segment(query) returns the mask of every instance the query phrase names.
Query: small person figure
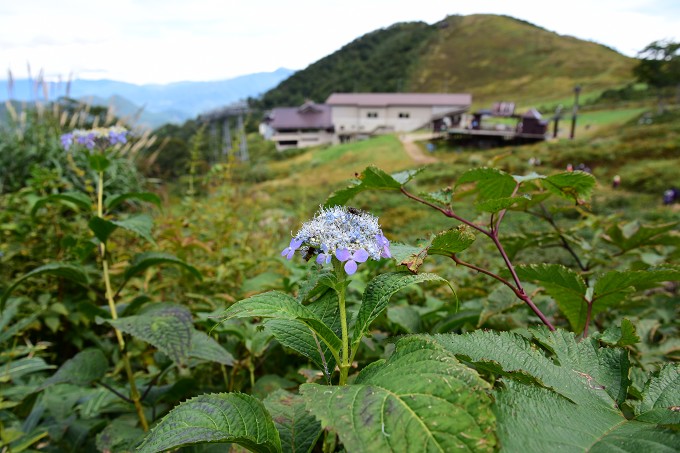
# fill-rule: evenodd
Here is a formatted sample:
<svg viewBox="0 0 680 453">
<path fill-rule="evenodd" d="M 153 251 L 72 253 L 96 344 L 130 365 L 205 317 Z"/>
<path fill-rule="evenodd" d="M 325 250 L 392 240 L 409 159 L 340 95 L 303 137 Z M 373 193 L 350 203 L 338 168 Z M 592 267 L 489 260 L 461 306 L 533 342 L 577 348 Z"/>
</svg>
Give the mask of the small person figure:
<svg viewBox="0 0 680 453">
<path fill-rule="evenodd" d="M 612 186 L 615 190 L 616 189 L 620 186 L 621 180 L 620 176 L 618 174 L 614 176 L 612 182 Z"/>
<path fill-rule="evenodd" d="M 571 163 L 567 164 L 566 170 L 569 172 L 572 172 L 573 171 L 573 167 Z"/>
<path fill-rule="evenodd" d="M 663 198 L 663 204 L 666 205 L 670 205 L 674 203 L 679 199 L 680 199 L 680 189 L 674 187 L 664 191 Z"/>
</svg>

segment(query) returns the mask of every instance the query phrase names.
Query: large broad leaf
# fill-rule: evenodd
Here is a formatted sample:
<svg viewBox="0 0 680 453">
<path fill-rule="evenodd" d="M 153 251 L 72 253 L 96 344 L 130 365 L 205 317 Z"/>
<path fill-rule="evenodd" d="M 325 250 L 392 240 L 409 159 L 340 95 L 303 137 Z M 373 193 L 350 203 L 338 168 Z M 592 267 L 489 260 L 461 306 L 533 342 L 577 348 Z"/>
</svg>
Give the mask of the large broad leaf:
<svg viewBox="0 0 680 453">
<path fill-rule="evenodd" d="M 385 309 L 390 299 L 395 293 L 404 288 L 413 284 L 431 281 L 443 282 L 450 286 L 450 283 L 445 279 L 435 274 L 431 274 L 427 273 L 414 275 L 408 272 L 396 272 L 382 274 L 370 281 L 363 295 L 361 306 L 357 315 L 352 338 L 352 350 L 354 355 L 363 336 L 368 329 L 370 325 Z"/>
<path fill-rule="evenodd" d="M 167 355 L 178 364 L 184 364 L 191 350 L 191 344 L 193 333 L 193 326 L 191 314 L 188 309 L 178 305 L 162 303 L 150 306 L 140 314 L 106 321 L 116 328 L 135 337 L 143 340 L 154 346 Z"/>
<path fill-rule="evenodd" d="M 636 409 L 636 420 L 666 425 L 673 425 L 680 426 L 680 364 L 673 364 L 669 363 L 664 365 L 658 375 L 654 377 L 646 384 L 641 403 Z"/>
<path fill-rule="evenodd" d="M 607 230 L 607 235 L 602 237 L 608 242 L 619 248 L 623 252 L 627 252 L 634 249 L 647 246 L 662 245 L 676 245 L 680 244 L 680 234 L 678 234 L 677 229 L 680 222 L 675 222 L 659 225 L 650 226 L 642 225 L 636 221 L 622 226 L 617 224 Z"/>
<path fill-rule="evenodd" d="M 161 206 L 161 200 L 159 196 L 153 193 L 147 192 L 136 192 L 132 193 L 126 193 L 122 194 L 106 199 L 105 206 L 108 211 L 113 209 L 122 203 L 129 200 L 134 200 L 146 202 L 151 203 L 155 205 L 160 208 Z"/>
<path fill-rule="evenodd" d="M 251 317 L 271 318 L 284 320 L 299 321 L 311 329 L 320 340 L 328 346 L 337 362 L 339 351 L 341 347 L 341 340 L 314 312 L 289 295 L 276 291 L 265 292 L 238 302 L 224 312 L 225 319 Z"/>
<path fill-rule="evenodd" d="M 465 183 L 477 182 L 476 186 L 481 200 L 506 198 L 511 196 L 518 184 L 511 175 L 497 169 L 484 167 L 469 170 L 459 177 L 456 183 L 457 186 Z"/>
<path fill-rule="evenodd" d="M 141 453 L 154 453 L 178 448 L 184 446 L 203 443 L 235 443 L 255 452 L 273 453 L 281 451 L 280 439 L 271 417 L 260 400 L 248 395 L 235 393 L 203 394 L 177 406 L 152 429 L 138 450 Z"/>
<path fill-rule="evenodd" d="M 675 435 L 652 424 L 627 419 L 619 408 L 625 400 L 630 383 L 629 374 L 630 364 L 627 351 L 622 349 L 599 348 L 596 339 L 587 339 L 577 342 L 574 334 L 560 330 L 549 333 L 546 328 L 532 331 L 537 342 L 553 354 L 553 358 L 548 358 L 527 339 L 517 334 L 505 332 L 499 333 L 479 331 L 463 335 L 438 335 L 435 340 L 453 354 L 472 363 L 477 367 L 505 376 L 508 380 L 503 388 L 496 392 L 496 404 L 494 410 L 498 418 L 498 435 L 503 446 L 509 451 L 541 452 L 550 451 L 614 451 L 634 452 L 647 451 L 672 451 L 680 446 L 680 439 Z"/>
<path fill-rule="evenodd" d="M 86 386 L 104 376 L 108 367 L 108 362 L 103 352 L 99 349 L 87 349 L 78 353 L 72 358 L 68 360 L 58 369 L 56 373 L 44 382 L 39 388 L 39 391 L 51 385 L 62 383 L 69 383 L 81 386 Z"/>
<path fill-rule="evenodd" d="M 89 276 L 85 268 L 77 264 L 60 262 L 46 264 L 32 270 L 22 276 L 13 283 L 4 293 L 0 299 L 0 311 L 4 310 L 5 305 L 8 298 L 12 291 L 25 280 L 29 278 L 44 274 L 58 276 L 82 285 L 87 285 L 90 281 Z"/>
<path fill-rule="evenodd" d="M 265 322 L 265 326 L 283 346 L 290 348 L 313 361 L 322 370 L 329 379 L 336 365 L 334 354 L 324 342 L 302 321 L 298 320 L 269 318 Z M 320 321 L 331 329 L 337 337 L 340 331 L 339 305 L 337 294 L 334 290 L 328 290 L 317 300 L 306 306 Z"/>
<path fill-rule="evenodd" d="M 151 234 L 151 230 L 153 226 L 153 221 L 151 217 L 145 214 L 141 214 L 129 217 L 123 220 L 107 220 L 100 217 L 93 217 L 88 224 L 90 228 L 98 239 L 102 242 L 106 242 L 111 234 L 118 228 L 121 228 L 131 232 L 153 244 L 156 244 Z"/>
<path fill-rule="evenodd" d="M 585 200 L 589 198 L 595 186 L 596 180 L 591 174 L 580 171 L 575 171 L 571 172 L 564 172 L 549 176 L 542 180 L 543 185 L 551 192 L 563 198 L 574 200 L 577 204 L 581 204 Z"/>
<path fill-rule="evenodd" d="M 171 254 L 163 252 L 145 252 L 135 255 L 129 265 L 125 270 L 124 275 L 124 281 L 126 282 L 134 276 L 144 271 L 150 267 L 165 264 L 170 264 L 182 267 L 191 273 L 197 280 L 202 280 L 202 275 L 197 269 Z"/>
<path fill-rule="evenodd" d="M 300 391 L 312 413 L 319 419 L 324 427 L 336 431 L 346 450 L 352 452 L 412 452 L 492 451 L 495 445 L 493 416 L 490 409 L 491 402 L 486 393 L 491 386 L 479 377 L 476 372 L 458 362 L 453 355 L 429 339 L 410 337 L 398 342 L 395 351 L 387 361 L 376 362 L 364 369 L 353 384 L 331 387 L 314 384 L 303 384 Z"/>
<path fill-rule="evenodd" d="M 550 296 L 554 298 L 558 306 L 567 318 L 575 332 L 581 332 L 584 328 L 587 316 L 586 287 L 585 283 L 580 275 L 564 266 L 556 264 L 533 265 L 517 266 L 516 271 L 520 279 L 538 281 Z"/>
<path fill-rule="evenodd" d="M 368 166 L 359 177 L 359 182 L 348 187 L 337 191 L 332 194 L 324 204 L 324 207 L 329 207 L 337 205 L 343 205 L 359 193 L 368 190 L 399 190 L 404 183 L 399 181 L 409 181 L 410 176 L 404 173 L 398 174 L 399 180 L 396 179 L 382 170 L 373 166 Z"/>
<path fill-rule="evenodd" d="M 233 365 L 234 359 L 231 353 L 225 349 L 214 339 L 204 332 L 196 330 L 192 330 L 191 342 L 190 357 L 214 362 L 229 366 Z"/>
<path fill-rule="evenodd" d="M 31 210 L 31 216 L 34 216 L 40 208 L 49 203 L 57 202 L 73 208 L 79 208 L 85 211 L 91 210 L 92 202 L 89 196 L 81 192 L 65 192 L 58 194 L 54 194 L 38 199 L 33 206 Z"/>
<path fill-rule="evenodd" d="M 265 398 L 263 402 L 270 414 L 279 433 L 283 453 L 296 453 L 311 452 L 322 432 L 321 425 L 316 419 L 305 407 L 305 400 L 301 396 L 290 393 L 284 390 L 277 390 Z"/>
</svg>

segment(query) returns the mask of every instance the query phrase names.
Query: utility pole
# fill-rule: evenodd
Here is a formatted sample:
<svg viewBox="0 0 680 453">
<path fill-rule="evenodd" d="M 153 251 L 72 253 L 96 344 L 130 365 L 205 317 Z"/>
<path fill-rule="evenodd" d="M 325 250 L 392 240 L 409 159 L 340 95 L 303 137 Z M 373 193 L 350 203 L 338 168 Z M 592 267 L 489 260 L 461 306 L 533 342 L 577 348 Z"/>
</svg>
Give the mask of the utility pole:
<svg viewBox="0 0 680 453">
<path fill-rule="evenodd" d="M 572 114 L 572 119 L 570 135 L 570 139 L 574 139 L 576 123 L 577 116 L 578 110 L 578 104 L 579 96 L 581 89 L 581 85 L 576 85 L 574 88 L 574 93 L 575 97 Z"/>
</svg>

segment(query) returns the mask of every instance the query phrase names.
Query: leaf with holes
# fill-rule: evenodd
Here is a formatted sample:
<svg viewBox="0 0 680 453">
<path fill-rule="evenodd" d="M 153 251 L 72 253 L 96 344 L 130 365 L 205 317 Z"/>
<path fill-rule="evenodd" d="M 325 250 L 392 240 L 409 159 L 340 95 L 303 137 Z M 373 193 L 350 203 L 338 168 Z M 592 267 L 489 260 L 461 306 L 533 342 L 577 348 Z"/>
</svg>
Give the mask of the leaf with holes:
<svg viewBox="0 0 680 453">
<path fill-rule="evenodd" d="M 149 343 L 167 355 L 176 363 L 185 364 L 191 350 L 191 343 L 193 332 L 193 326 L 191 314 L 188 309 L 178 305 L 162 303 L 149 306 L 137 315 L 108 320 L 106 321 L 114 327 L 124 332 Z"/>
<path fill-rule="evenodd" d="M 353 384 L 332 387 L 305 383 L 299 388 L 308 408 L 321 422 L 323 427 L 337 432 L 347 451 L 387 451 L 402 452 L 425 451 L 493 451 L 495 445 L 494 428 L 494 417 L 491 411 L 491 400 L 486 393 L 491 387 L 474 370 L 458 362 L 454 356 L 426 337 L 409 337 L 398 342 L 394 353 L 386 360 L 376 362 L 363 369 Z"/>
<path fill-rule="evenodd" d="M 138 449 L 138 453 L 155 453 L 190 445 L 206 443 L 235 443 L 255 452 L 270 453 L 281 453 L 281 444 L 278 432 L 268 412 L 262 402 L 251 396 L 237 393 L 203 394 L 184 402 L 172 409 L 149 433 Z"/>
</svg>

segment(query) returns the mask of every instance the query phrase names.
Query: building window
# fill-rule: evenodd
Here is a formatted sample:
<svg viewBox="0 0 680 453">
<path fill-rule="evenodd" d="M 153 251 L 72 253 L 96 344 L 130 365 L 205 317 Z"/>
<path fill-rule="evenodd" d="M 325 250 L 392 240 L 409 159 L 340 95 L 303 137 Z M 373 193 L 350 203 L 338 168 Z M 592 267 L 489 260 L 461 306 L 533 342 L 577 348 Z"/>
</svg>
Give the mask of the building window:
<svg viewBox="0 0 680 453">
<path fill-rule="evenodd" d="M 399 118 L 410 118 L 410 113 L 406 112 L 400 112 L 398 115 Z"/>
<path fill-rule="evenodd" d="M 378 118 L 378 112 L 367 112 L 367 118 Z"/>
</svg>

